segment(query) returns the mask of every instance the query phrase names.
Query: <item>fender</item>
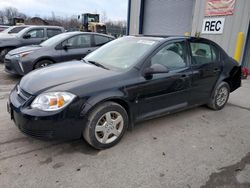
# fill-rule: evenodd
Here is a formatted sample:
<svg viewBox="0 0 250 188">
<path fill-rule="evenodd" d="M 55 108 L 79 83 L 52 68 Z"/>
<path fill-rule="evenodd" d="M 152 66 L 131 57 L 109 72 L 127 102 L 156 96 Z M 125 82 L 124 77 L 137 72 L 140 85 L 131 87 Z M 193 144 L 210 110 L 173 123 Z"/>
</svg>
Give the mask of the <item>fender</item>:
<svg viewBox="0 0 250 188">
<path fill-rule="evenodd" d="M 215 85 L 214 86 L 213 91 L 211 93 L 211 97 L 217 87 L 222 81 L 226 81 L 229 84 L 230 88 L 230 92 L 232 92 L 241 86 L 241 66 L 240 66 L 234 62 L 235 63 L 228 63 L 228 66 L 225 66 L 224 64 L 224 69 L 228 69 L 223 71 L 217 81 Z"/>
<path fill-rule="evenodd" d="M 131 130 L 134 126 L 134 114 L 133 112 L 135 111 L 133 105 L 125 98 L 127 98 L 125 92 L 123 92 L 119 90 L 109 91 L 101 93 L 92 97 L 88 98 L 82 108 L 81 113 L 82 115 L 86 115 L 98 105 L 103 102 L 107 101 L 111 101 L 116 102 L 122 106 L 124 107 L 128 114 L 129 120 L 129 129 Z"/>
<path fill-rule="evenodd" d="M 43 56 L 41 57 L 40 57 L 34 61 L 34 65 L 38 62 L 42 60 L 49 60 L 53 62 L 53 63 L 57 63 L 56 62 L 52 57 L 48 56 Z"/>
</svg>

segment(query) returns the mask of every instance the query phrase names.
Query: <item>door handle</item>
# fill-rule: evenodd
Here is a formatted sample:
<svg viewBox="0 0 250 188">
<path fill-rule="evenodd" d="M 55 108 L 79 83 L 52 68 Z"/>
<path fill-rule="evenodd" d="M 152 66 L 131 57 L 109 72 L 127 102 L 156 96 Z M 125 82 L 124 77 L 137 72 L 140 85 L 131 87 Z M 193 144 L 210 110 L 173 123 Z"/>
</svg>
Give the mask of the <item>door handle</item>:
<svg viewBox="0 0 250 188">
<path fill-rule="evenodd" d="M 181 78 L 186 78 L 187 76 L 188 75 L 185 74 L 181 75 Z"/>
<path fill-rule="evenodd" d="M 186 81 L 186 80 L 189 76 L 185 74 L 182 74 L 180 77 L 181 82 L 182 81 Z"/>
<path fill-rule="evenodd" d="M 214 68 L 213 72 L 215 73 L 220 71 L 220 69 L 218 68 Z"/>
</svg>

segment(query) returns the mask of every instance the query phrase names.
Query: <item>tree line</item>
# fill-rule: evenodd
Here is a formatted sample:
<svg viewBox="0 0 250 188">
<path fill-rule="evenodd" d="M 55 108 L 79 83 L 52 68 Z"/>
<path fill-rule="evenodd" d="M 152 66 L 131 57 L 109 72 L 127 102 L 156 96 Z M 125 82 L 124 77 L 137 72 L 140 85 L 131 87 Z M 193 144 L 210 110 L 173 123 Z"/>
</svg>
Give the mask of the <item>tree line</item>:
<svg viewBox="0 0 250 188">
<path fill-rule="evenodd" d="M 51 16 L 43 17 L 42 19 L 39 15 L 35 15 L 34 17 L 38 17 L 49 23 L 56 25 L 59 25 L 63 27 L 68 30 L 78 30 L 81 24 L 81 20 L 78 15 L 73 15 L 69 17 L 64 17 L 56 16 L 54 12 L 53 13 L 52 11 Z M 31 24 L 30 20 L 33 18 L 29 16 L 24 13 L 20 12 L 17 8 L 11 7 L 5 7 L 7 8 L 0 9 L 0 24 L 6 24 L 6 25 L 10 24 L 12 19 L 16 17 L 21 18 L 23 18 L 27 24 Z M 126 29 L 126 22 L 125 20 L 115 21 L 108 19 L 107 15 L 105 11 L 103 11 L 100 15 L 101 21 L 107 25 L 107 29 L 120 31 L 118 30 L 121 30 L 123 34 Z"/>
</svg>

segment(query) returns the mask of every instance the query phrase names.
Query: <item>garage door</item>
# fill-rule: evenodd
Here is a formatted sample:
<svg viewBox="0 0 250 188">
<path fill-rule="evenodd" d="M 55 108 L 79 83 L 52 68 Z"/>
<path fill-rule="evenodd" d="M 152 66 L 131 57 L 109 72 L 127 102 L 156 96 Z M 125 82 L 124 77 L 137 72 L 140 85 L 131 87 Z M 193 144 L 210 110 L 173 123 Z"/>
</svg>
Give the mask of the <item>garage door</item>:
<svg viewBox="0 0 250 188">
<path fill-rule="evenodd" d="M 144 7 L 143 28 L 142 33 L 145 34 L 151 34 L 174 35 L 184 35 L 185 32 L 191 32 L 192 22 L 192 13 L 194 2 L 194 0 L 144 0 Z"/>
</svg>

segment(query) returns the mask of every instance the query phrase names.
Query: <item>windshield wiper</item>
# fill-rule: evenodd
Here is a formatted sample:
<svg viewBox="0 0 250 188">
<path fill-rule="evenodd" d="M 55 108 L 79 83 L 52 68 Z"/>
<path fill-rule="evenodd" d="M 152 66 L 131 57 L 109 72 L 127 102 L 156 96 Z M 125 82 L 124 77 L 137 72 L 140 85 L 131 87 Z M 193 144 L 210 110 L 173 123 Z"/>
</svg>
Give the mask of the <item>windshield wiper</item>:
<svg viewBox="0 0 250 188">
<path fill-rule="evenodd" d="M 94 65 L 100 67 L 104 69 L 108 70 L 110 69 L 101 64 L 95 61 L 88 61 L 84 59 L 81 59 L 84 61 Z"/>
</svg>

